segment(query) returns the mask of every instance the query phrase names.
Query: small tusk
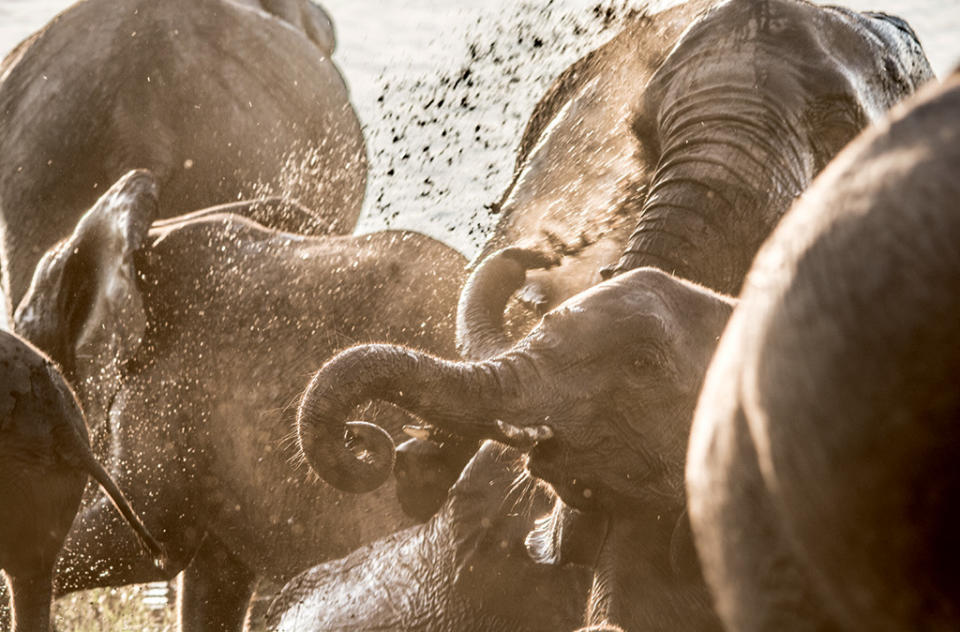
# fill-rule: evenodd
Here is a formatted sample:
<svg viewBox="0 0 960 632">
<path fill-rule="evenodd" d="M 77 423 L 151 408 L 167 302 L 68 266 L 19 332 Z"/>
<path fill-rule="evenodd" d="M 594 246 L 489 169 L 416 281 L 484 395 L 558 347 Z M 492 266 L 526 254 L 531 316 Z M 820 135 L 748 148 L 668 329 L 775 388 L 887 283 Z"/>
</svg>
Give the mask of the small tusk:
<svg viewBox="0 0 960 632">
<path fill-rule="evenodd" d="M 498 420 L 497 421 L 498 427 L 509 440 L 520 441 L 537 442 L 547 440 L 553 437 L 554 433 L 551 427 L 545 425 L 521 427 Z"/>
<path fill-rule="evenodd" d="M 553 438 L 554 433 L 551 427 L 546 425 L 539 425 L 539 426 L 528 428 L 528 431 L 533 431 L 533 437 L 534 441 L 544 441 Z"/>
<path fill-rule="evenodd" d="M 505 436 L 512 440 L 522 440 L 526 437 L 524 429 L 511 424 L 506 423 L 501 420 L 497 420 L 498 427 Z"/>
<path fill-rule="evenodd" d="M 404 425 L 402 429 L 405 434 L 414 439 L 425 441 L 430 440 L 431 434 L 428 428 L 422 426 L 408 425 Z"/>
</svg>

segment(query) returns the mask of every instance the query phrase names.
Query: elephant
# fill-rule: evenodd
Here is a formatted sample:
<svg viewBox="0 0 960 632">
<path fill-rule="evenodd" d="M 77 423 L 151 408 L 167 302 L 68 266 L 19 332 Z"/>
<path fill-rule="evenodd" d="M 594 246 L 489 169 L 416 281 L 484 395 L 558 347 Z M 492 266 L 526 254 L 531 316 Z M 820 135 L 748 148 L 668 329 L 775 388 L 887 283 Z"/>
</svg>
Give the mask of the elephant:
<svg viewBox="0 0 960 632">
<path fill-rule="evenodd" d="M 378 446 L 361 461 L 343 447 L 343 436 L 355 426 L 343 424 L 354 407 L 369 400 L 385 401 L 405 409 L 430 426 L 473 439 L 494 439 L 524 451 L 528 473 L 548 483 L 560 500 L 543 529 L 548 534 L 529 540 L 527 548 L 533 560 L 553 567 L 567 559 L 555 544 L 569 541 L 576 550 L 598 549 L 588 560 L 595 570 L 585 621 L 587 625 L 620 624 L 626 629 L 661 630 L 721 630 L 700 572 L 686 513 L 683 485 L 687 435 L 706 368 L 735 300 L 655 268 L 641 268 L 612 278 L 577 295 L 546 314 L 536 328 L 520 342 L 512 344 L 500 321 L 485 321 L 464 302 L 490 306 L 500 300 L 498 315 L 510 295 L 497 280 L 511 279 L 515 290 L 525 282 L 524 266 L 549 261 L 549 256 L 509 248 L 486 259 L 472 274 L 460 310 L 465 335 L 478 355 L 491 354 L 486 360 L 454 362 L 398 345 L 359 345 L 339 353 L 315 374 L 301 401 L 297 419 L 301 450 L 308 463 L 324 480 L 349 481 L 352 491 L 377 490 L 392 459 L 385 436 L 379 442 L 365 437 L 364 444 Z M 572 517 L 574 511 L 603 518 L 603 529 L 582 529 Z"/>
<path fill-rule="evenodd" d="M 691 520 L 698 551 L 721 616 L 730 632 L 754 630 L 954 630 L 960 627 L 957 532 L 960 479 L 956 471 L 960 398 L 955 382 L 960 371 L 960 300 L 957 293 L 960 266 L 957 168 L 960 164 L 960 73 L 956 70 L 943 85 L 927 89 L 847 147 L 814 183 L 761 249 L 705 379 L 691 434 L 686 475 Z"/>
<path fill-rule="evenodd" d="M 76 514 L 89 474 L 99 483 L 132 529 L 141 546 L 156 565 L 161 566 L 166 562 L 163 549 L 146 528 L 114 481 L 92 455 L 83 414 L 72 391 L 50 359 L 37 349 L 11 332 L 0 330 L 0 469 L 0 504 L 4 517 L 0 524 L 0 569 L 4 572 L 12 597 L 14 632 L 46 632 L 49 628 L 53 569 L 56 558 Z"/>
<path fill-rule="evenodd" d="M 300 21 L 306 31 L 300 31 L 273 15 L 225 0 L 89 0 L 75 4 L 13 50 L 0 65 L 0 151 L 6 167 L 0 173 L 0 254 L 7 315 L 19 304 L 41 255 L 71 232 L 83 214 L 115 180 L 132 168 L 150 168 L 162 185 L 160 207 L 165 218 L 237 199 L 275 195 L 297 200 L 316 213 L 325 234 L 348 234 L 355 228 L 365 190 L 367 170 L 365 143 L 343 79 L 326 50 L 306 37 L 332 38 L 332 27 L 323 27 L 325 14 L 308 0 L 263 1 L 263 6 Z"/>
<path fill-rule="evenodd" d="M 537 517 L 551 509 L 553 496 L 523 471 L 519 452 L 488 441 L 475 455 L 451 489 L 443 507 L 425 524 L 413 526 L 359 549 L 344 558 L 315 567 L 288 583 L 270 606 L 267 628 L 279 632 L 316 632 L 322 630 L 444 630 L 452 632 L 570 630 L 579 626 L 591 575 L 586 565 L 543 565 L 534 563 L 527 555 L 524 542 L 528 533 L 538 528 Z M 594 551 L 567 552 L 574 559 L 588 560 Z"/>
<path fill-rule="evenodd" d="M 231 0 L 238 4 L 263 11 L 289 24 L 306 35 L 309 40 L 328 58 L 332 56 L 336 48 L 336 36 L 333 21 L 327 12 L 313 0 Z"/>
<path fill-rule="evenodd" d="M 345 494 L 320 481 L 298 459 L 294 443 L 295 404 L 311 370 L 337 349 L 360 340 L 396 341 L 452 357 L 454 312 L 466 261 L 458 252 L 421 234 L 391 230 L 362 236 L 313 237 L 278 231 L 231 213 L 203 212 L 153 223 L 161 197 L 155 176 L 140 169 L 125 175 L 85 214 L 69 238 L 43 256 L 15 317 L 16 329 L 59 363 L 89 416 L 98 453 L 167 549 L 171 562 L 163 574 L 140 557 L 100 498 L 83 506 L 56 568 L 55 593 L 160 580 L 181 572 L 181 630 L 239 630 L 253 589 L 260 577 L 280 584 L 302 570 L 415 523 L 402 511 L 391 485 L 370 495 Z M 404 419 L 394 415 L 397 438 Z M 360 455 L 366 449 L 360 440 L 354 445 Z"/>
<path fill-rule="evenodd" d="M 517 297 L 541 314 L 608 276 L 642 266 L 654 266 L 728 294 L 736 294 L 755 251 L 793 201 L 836 152 L 871 122 L 934 75 L 914 31 L 901 19 L 881 13 L 860 13 L 837 7 L 822 7 L 803 0 L 693 0 L 655 14 L 642 13 L 628 20 L 621 33 L 565 70 L 536 106 L 521 140 L 512 181 L 493 208 L 501 214 L 493 233 L 476 260 L 513 245 L 554 254 L 561 262 L 550 271 L 534 271 Z"/>
</svg>

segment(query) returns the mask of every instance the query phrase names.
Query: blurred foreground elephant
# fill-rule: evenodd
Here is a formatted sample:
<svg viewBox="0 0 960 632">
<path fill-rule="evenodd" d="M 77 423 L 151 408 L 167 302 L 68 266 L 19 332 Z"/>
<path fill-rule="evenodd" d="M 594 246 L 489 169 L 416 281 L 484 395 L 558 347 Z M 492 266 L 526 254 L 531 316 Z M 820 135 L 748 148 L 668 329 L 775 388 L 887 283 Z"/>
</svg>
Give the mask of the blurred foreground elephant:
<svg viewBox="0 0 960 632">
<path fill-rule="evenodd" d="M 351 553 L 348 557 L 313 568 L 289 583 L 272 604 L 268 628 L 280 632 L 318 632 L 330 630 L 384 630 L 474 632 L 571 630 L 579 626 L 591 575 L 586 566 L 539 565 L 529 558 L 524 543 L 530 531 L 544 528 L 536 519 L 551 509 L 554 496 L 523 471 L 519 453 L 490 442 L 481 448 L 452 488 L 444 505 L 427 523 L 401 531 Z M 567 552 L 583 560 L 593 553 Z"/>
<path fill-rule="evenodd" d="M 359 214 L 366 182 L 365 144 L 343 80 L 328 54 L 287 22 L 226 0 L 89 0 L 75 4 L 13 50 L 0 65 L 0 150 L 5 166 L 0 172 L 0 262 L 9 311 L 19 303 L 38 259 L 58 240 L 68 236 L 86 209 L 121 175 L 132 168 L 150 168 L 161 183 L 160 209 L 167 217 L 217 204 L 267 193 L 292 198 L 317 211 L 324 232 L 350 233 Z M 264 3 L 290 14 L 301 3 L 307 24 L 322 23 L 308 0 Z"/>
<path fill-rule="evenodd" d="M 113 503 L 133 529 L 149 559 L 160 565 L 165 563 L 162 548 L 144 526 L 110 476 L 92 455 L 84 416 L 72 391 L 52 362 L 33 346 L 11 333 L 0 330 L 0 516 L 0 565 L 12 594 L 14 632 L 46 632 L 49 628 L 51 595 L 54 564 L 76 514 L 89 474 L 102 486 Z"/>
<path fill-rule="evenodd" d="M 57 567 L 56 592 L 157 580 L 184 570 L 180 603 L 182 630 L 238 630 L 258 578 L 282 582 L 314 564 L 342 556 L 361 545 L 414 523 L 402 514 L 392 485 L 369 495 L 345 494 L 318 480 L 296 456 L 294 426 L 297 399 L 312 369 L 339 348 L 363 340 L 399 341 L 443 355 L 453 355 L 453 314 L 465 263 L 463 256 L 433 240 L 411 232 L 386 232 L 357 237 L 310 237 L 277 231 L 232 214 L 204 212 L 151 225 L 158 203 L 157 184 L 148 171 L 125 174 L 82 218 L 70 238 L 45 255 L 16 314 L 16 328 L 60 363 L 91 420 L 99 453 L 169 552 L 172 566 L 162 575 L 143 556 L 101 497 L 84 505 Z M 360 435 L 353 446 L 359 456 L 368 448 Z"/>
<path fill-rule="evenodd" d="M 760 251 L 707 376 L 692 431 L 686 485 L 697 546 L 720 612 L 730 632 L 769 630 L 916 630 L 943 631 L 960 629 L 960 476 L 960 325 L 960 74 L 955 73 L 942 88 L 931 89 L 850 145 L 814 184 Z"/>
<path fill-rule="evenodd" d="M 564 71 L 536 107 L 521 142 L 514 179 L 497 205 L 502 217 L 478 260 L 513 244 L 563 257 L 555 269 L 533 273 L 518 297 L 544 312 L 600 280 L 603 267 L 624 271 L 641 266 L 655 266 L 729 294 L 736 294 L 754 253 L 785 211 L 823 166 L 858 132 L 934 75 L 914 33 L 904 21 L 892 16 L 819 6 L 799 0 L 692 0 L 659 13 L 628 18 L 623 32 Z"/>
</svg>

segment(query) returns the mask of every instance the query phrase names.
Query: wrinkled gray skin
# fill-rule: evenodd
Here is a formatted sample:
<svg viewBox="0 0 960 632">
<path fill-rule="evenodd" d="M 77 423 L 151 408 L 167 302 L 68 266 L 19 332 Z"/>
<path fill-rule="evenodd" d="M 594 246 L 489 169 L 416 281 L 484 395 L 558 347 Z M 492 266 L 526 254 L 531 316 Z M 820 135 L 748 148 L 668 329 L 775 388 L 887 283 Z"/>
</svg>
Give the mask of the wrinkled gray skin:
<svg viewBox="0 0 960 632">
<path fill-rule="evenodd" d="M 160 574 L 140 554 L 101 497 L 84 504 L 57 568 L 55 592 L 162 579 L 183 570 L 180 605 L 182 630 L 238 630 L 258 577 L 284 582 L 298 572 L 414 523 L 403 515 L 391 485 L 366 496 L 345 494 L 318 480 L 297 458 L 293 435 L 295 407 L 306 374 L 337 349 L 361 340 L 399 341 L 443 355 L 454 355 L 452 323 L 465 260 L 452 249 L 414 232 L 386 232 L 358 237 L 309 237 L 277 231 L 235 215 L 209 211 L 150 225 L 157 208 L 157 184 L 148 171 L 134 171 L 123 177 L 81 220 L 70 239 L 46 254 L 16 315 L 16 328 L 59 361 L 95 427 L 98 452 L 170 553 L 171 566 Z M 399 438 L 401 420 L 394 414 L 393 435 Z"/>
<path fill-rule="evenodd" d="M 698 567 L 684 510 L 683 471 L 687 436 L 701 382 L 716 342 L 732 308 L 732 300 L 649 267 L 598 284 L 551 311 L 528 336 L 514 346 L 494 322 L 476 329 L 477 349 L 507 348 L 486 361 L 452 362 L 398 346 L 364 345 L 342 352 L 318 371 L 300 403 L 299 422 L 300 444 L 310 465 L 326 478 L 330 469 L 329 442 L 343 432 L 343 421 L 355 405 L 375 398 L 399 405 L 432 426 L 467 437 L 496 439 L 528 451 L 527 470 L 548 483 L 568 506 L 604 517 L 603 531 L 568 529 L 571 510 L 560 504 L 543 530 L 551 535 L 529 538 L 527 550 L 539 562 L 556 565 L 567 561 L 557 542 L 586 540 L 599 550 L 589 561 L 596 571 L 585 623 L 621 622 L 630 630 L 719 630 Z M 534 253 L 509 249 L 486 260 L 468 281 L 467 293 L 484 294 L 487 282 L 499 287 L 496 279 L 512 279 L 514 289 L 524 282 L 524 266 L 543 260 Z M 351 472 L 355 486 L 375 488 L 378 468 L 356 462 Z M 470 324 L 464 333 L 470 339 L 475 331 Z M 389 453 L 373 459 L 389 461 Z M 499 292 L 501 302 L 511 294 Z M 575 549 L 591 548 L 579 542 Z"/>
<path fill-rule="evenodd" d="M 0 566 L 12 595 L 14 632 L 46 632 L 49 628 L 54 564 L 79 507 L 88 474 L 100 483 L 133 529 L 149 559 L 159 564 L 165 563 L 162 548 L 146 529 L 112 479 L 91 454 L 84 416 L 73 393 L 53 363 L 37 349 L 12 333 L 0 329 L 0 514 Z"/>
<path fill-rule="evenodd" d="M 225 202 L 267 194 L 295 198 L 316 212 L 325 233 L 347 234 L 354 228 L 364 194 L 367 170 L 364 140 L 343 79 L 329 56 L 333 33 L 327 15 L 307 0 L 262 1 L 264 11 L 221 0 L 87 0 L 71 7 L 17 47 L 0 65 L 0 150 L 5 167 L 0 174 L 0 261 L 8 313 L 20 303 L 39 257 L 59 240 L 68 236 L 84 212 L 125 172 L 136 167 L 152 169 L 161 184 L 161 215 L 168 217 Z"/>
<path fill-rule="evenodd" d="M 960 356 L 960 215 L 956 210 L 960 192 L 960 74 L 956 73 L 942 87 L 932 88 L 851 144 L 812 186 L 761 250 L 706 378 L 692 431 L 687 471 L 690 514 L 705 573 L 728 631 L 953 630 L 960 628 L 960 551 L 958 547 L 960 476 L 957 472 Z"/>
<path fill-rule="evenodd" d="M 554 496 L 523 471 L 519 453 L 491 442 L 483 446 L 452 487 L 443 507 L 427 523 L 401 531 L 351 553 L 345 558 L 316 567 L 290 582 L 271 605 L 267 628 L 281 632 L 318 632 L 324 630 L 427 630 L 457 632 L 559 630 L 572 630 L 580 624 L 591 573 L 586 566 L 537 565 L 529 557 L 523 544 L 528 533 L 538 527 L 536 517 L 550 511 Z M 567 552 L 568 556 L 588 558 L 596 552 Z"/>
<path fill-rule="evenodd" d="M 650 265 L 735 295 L 757 248 L 789 206 L 830 158 L 863 128 L 934 75 L 912 30 L 898 18 L 813 5 L 799 0 L 694 0 L 657 14 L 631 17 L 620 34 L 570 67 L 557 80 L 535 109 L 521 143 L 514 179 L 497 205 L 503 217 L 477 261 L 511 244 L 536 249 L 563 258 L 555 270 L 532 273 L 519 297 L 544 312 L 600 280 L 604 266 L 620 271 Z"/>
</svg>

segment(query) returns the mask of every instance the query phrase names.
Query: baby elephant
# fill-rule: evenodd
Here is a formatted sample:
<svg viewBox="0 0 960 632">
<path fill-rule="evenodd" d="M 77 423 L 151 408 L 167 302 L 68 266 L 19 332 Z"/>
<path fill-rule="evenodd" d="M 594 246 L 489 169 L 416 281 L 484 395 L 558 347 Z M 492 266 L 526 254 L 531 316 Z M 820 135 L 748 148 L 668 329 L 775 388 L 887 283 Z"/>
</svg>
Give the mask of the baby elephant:
<svg viewBox="0 0 960 632">
<path fill-rule="evenodd" d="M 163 549 L 147 531 L 111 478 L 91 454 L 84 416 L 73 393 L 51 360 L 30 344 L 10 332 L 0 330 L 0 515 L 0 567 L 5 573 L 12 595 L 15 632 L 43 632 L 49 628 L 53 565 L 77 512 L 89 473 L 100 483 L 140 538 L 141 543 L 159 565 L 163 563 Z"/>
</svg>

